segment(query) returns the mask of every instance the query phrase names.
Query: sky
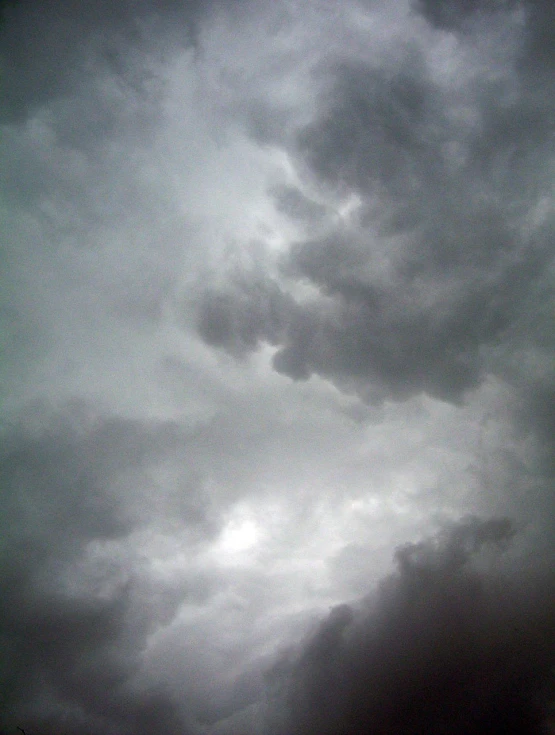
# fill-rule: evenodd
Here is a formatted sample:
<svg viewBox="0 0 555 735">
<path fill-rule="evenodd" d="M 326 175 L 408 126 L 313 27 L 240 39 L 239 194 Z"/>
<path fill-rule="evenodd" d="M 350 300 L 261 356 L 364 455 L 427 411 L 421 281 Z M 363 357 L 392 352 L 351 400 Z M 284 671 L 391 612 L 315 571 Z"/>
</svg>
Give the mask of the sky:
<svg viewBox="0 0 555 735">
<path fill-rule="evenodd" d="M 554 235 L 555 5 L 549 0 L 20 0 L 0 5 L 0 388 L 0 731 L 5 735 L 24 729 L 27 735 L 441 735 L 555 732 L 555 262 Z"/>
</svg>

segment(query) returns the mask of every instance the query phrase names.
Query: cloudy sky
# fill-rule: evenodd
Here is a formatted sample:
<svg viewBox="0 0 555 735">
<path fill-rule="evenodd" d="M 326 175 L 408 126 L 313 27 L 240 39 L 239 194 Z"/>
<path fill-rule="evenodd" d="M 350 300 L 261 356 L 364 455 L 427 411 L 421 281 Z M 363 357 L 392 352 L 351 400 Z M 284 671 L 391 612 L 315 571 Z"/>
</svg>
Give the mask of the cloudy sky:
<svg viewBox="0 0 555 735">
<path fill-rule="evenodd" d="M 2 3 L 0 34 L 1 318 L 0 730 L 38 735 L 426 735 L 555 732 L 555 501 L 555 358 L 554 236 L 555 4 L 547 0 L 24 0 Z"/>
</svg>

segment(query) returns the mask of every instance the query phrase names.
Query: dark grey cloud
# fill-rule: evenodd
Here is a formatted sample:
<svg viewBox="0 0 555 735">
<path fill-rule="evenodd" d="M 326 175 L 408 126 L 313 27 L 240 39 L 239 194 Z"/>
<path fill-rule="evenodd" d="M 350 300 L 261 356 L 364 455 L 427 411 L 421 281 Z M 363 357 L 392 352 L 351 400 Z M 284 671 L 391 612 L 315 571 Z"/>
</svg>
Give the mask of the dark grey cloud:
<svg viewBox="0 0 555 735">
<path fill-rule="evenodd" d="M 283 659 L 269 679 L 279 702 L 273 713 L 275 732 L 292 733 L 466 733 L 547 733 L 554 696 L 552 676 L 555 651 L 555 611 L 553 607 L 553 574 L 545 567 L 513 569 L 509 551 L 514 530 L 506 520 L 480 521 L 471 517 L 431 540 L 404 546 L 396 552 L 397 571 L 380 585 L 377 592 L 357 604 L 336 607 L 300 651 Z M 510 557 L 503 562 L 503 550 Z"/>
<path fill-rule="evenodd" d="M 518 0 L 472 0 L 466 3 L 459 0 L 448 0 L 444 3 L 439 0 L 414 0 L 413 7 L 419 12 L 435 27 L 444 30 L 468 33 L 478 24 L 486 23 L 493 24 L 502 20 L 504 13 L 514 11 L 524 13 L 526 23 L 525 38 L 522 60 L 527 69 L 545 73 L 545 65 L 550 68 L 555 58 L 555 45 L 550 30 L 555 19 L 553 4 L 547 0 L 526 0 L 522 3 Z"/>
<path fill-rule="evenodd" d="M 423 391 L 443 399 L 458 401 L 493 369 L 488 357 L 520 318 L 552 258 L 553 220 L 550 211 L 542 217 L 537 216 L 551 192 L 552 118 L 551 83 L 546 75 L 532 79 L 524 61 L 533 54 L 515 29 L 511 14 L 504 10 L 499 21 L 513 37 L 513 49 L 502 61 L 486 54 L 465 81 L 445 83 L 416 42 L 406 45 L 394 59 L 381 64 L 358 61 L 329 62 L 315 72 L 316 86 L 320 89 L 316 117 L 284 143 L 302 176 L 323 192 L 335 198 L 355 197 L 358 205 L 350 220 L 315 238 L 294 244 L 281 263 L 284 279 L 316 288 L 316 295 L 302 303 L 282 302 L 279 335 L 265 305 L 277 288 L 270 285 L 267 297 L 248 297 L 248 287 L 241 288 L 241 301 L 233 306 L 233 297 L 214 296 L 201 304 L 201 334 L 206 337 L 207 315 L 219 311 L 235 315 L 210 332 L 209 342 L 227 348 L 238 342 L 253 350 L 263 339 L 279 347 L 273 363 L 277 370 L 297 379 L 316 373 L 362 392 L 403 397 Z M 471 42 L 492 30 L 487 24 L 474 29 Z M 277 208 L 284 210 L 284 192 L 276 192 Z M 525 17 L 533 24 L 535 8 Z M 292 193 L 286 195 L 291 209 Z"/>
<path fill-rule="evenodd" d="M 299 190 L 292 186 L 274 186 L 270 193 L 271 193 L 275 199 L 277 209 L 293 219 L 301 220 L 301 222 L 309 220 L 315 222 L 325 216 L 326 212 L 326 208 L 322 205 L 310 199 L 301 193 Z"/>
<path fill-rule="evenodd" d="M 74 0 L 24 0 L 4 5 L 4 21 L 0 26 L 0 64 L 2 72 L 0 87 L 3 161 L 2 176 L 3 193 L 17 207 L 46 201 L 70 212 L 82 197 L 83 171 L 96 169 L 90 188 L 110 187 L 113 198 L 118 188 L 115 181 L 103 181 L 98 167 L 113 173 L 124 168 L 113 159 L 123 148 L 128 164 L 130 150 L 136 151 L 152 143 L 164 115 L 165 71 L 169 62 L 185 49 L 193 48 L 205 18 L 224 9 L 227 13 L 242 5 L 242 0 L 226 3 L 203 0 L 124 0 L 116 4 L 103 0 L 83 4 Z M 103 191 L 98 193 L 106 206 L 108 202 Z M 88 212 L 97 223 L 99 213 Z M 123 209 L 120 201 L 113 209 Z"/>
<path fill-rule="evenodd" d="M 464 713 L 475 732 L 504 707 L 489 731 L 533 728 L 543 714 L 553 640 L 552 577 L 537 567 L 553 557 L 553 494 L 552 179 L 553 105 L 548 4 L 413 3 L 302 3 L 148 0 L 136 2 L 26 0 L 7 7 L 0 35 L 4 104 L 0 104 L 5 274 L 1 308 L 8 386 L 0 463 L 4 510 L 0 521 L 0 730 L 22 725 L 32 735 L 187 733 L 360 731 L 369 716 L 385 732 L 461 732 Z M 296 640 L 329 606 L 365 593 L 385 574 L 393 547 L 465 512 L 506 514 L 525 527 L 519 542 L 508 522 L 464 522 L 436 540 L 399 549 L 396 573 L 360 603 L 339 607 L 305 645 L 279 663 L 269 680 L 278 691 L 274 718 L 264 724 L 263 673 L 278 647 Z M 28 408 L 34 396 L 61 410 Z"/>
<path fill-rule="evenodd" d="M 90 3 L 25 0 L 5 6 L 4 22 L 0 28 L 0 62 L 2 67 L 0 120 L 2 124 L 3 159 L 2 174 L 3 194 L 18 208 L 47 201 L 51 210 L 60 206 L 70 217 L 83 192 L 83 170 L 93 172 L 91 186 L 104 198 L 99 189 L 108 186 L 114 195 L 118 188 L 114 181 L 106 182 L 106 171 L 113 172 L 105 157 L 111 146 L 118 140 L 117 148 L 136 149 L 152 140 L 162 113 L 160 104 L 163 96 L 162 60 L 192 43 L 192 29 L 199 17 L 201 2 L 182 3 L 172 0 L 111 3 L 102 0 Z M 55 213 L 49 224 L 62 224 Z M 89 218 L 97 222 L 98 213 L 89 212 Z"/>
<path fill-rule="evenodd" d="M 160 726 L 174 733 L 188 732 L 187 715 L 170 693 L 135 684 L 148 634 L 171 619 L 183 599 L 201 599 L 209 589 L 192 576 L 185 584 L 173 581 L 171 587 L 145 576 L 140 555 L 111 552 L 108 557 L 93 553 L 107 543 L 123 542 L 147 523 L 152 527 L 157 507 L 166 520 L 177 517 L 182 526 L 203 524 L 192 484 L 188 505 L 185 486 L 179 510 L 169 511 L 162 498 L 150 497 L 141 501 L 135 492 L 145 481 L 140 472 L 156 464 L 183 443 L 183 433 L 174 423 L 150 423 L 116 417 L 100 417 L 84 403 L 75 403 L 60 413 L 33 409 L 18 426 L 4 429 L 0 473 L 3 490 L 1 591 L 0 725 L 7 729 L 21 723 L 32 732 L 147 733 Z"/>
<path fill-rule="evenodd" d="M 289 313 L 294 307 L 294 302 L 280 289 L 279 285 L 263 274 L 240 274 L 224 289 L 204 291 L 198 310 L 199 314 L 198 330 L 201 336 L 208 344 L 223 347 L 232 354 L 238 357 L 244 356 L 258 347 L 263 340 L 274 344 L 279 341 L 289 318 Z"/>
<path fill-rule="evenodd" d="M 49 0 L 24 0 L 18 3 L 6 4 L 1 32 L 3 101 L 2 118 L 4 122 L 23 121 L 43 105 L 57 99 L 74 96 L 83 82 L 90 82 L 92 76 L 112 75 L 136 89 L 143 87 L 149 76 L 149 65 L 144 56 L 150 52 L 162 57 L 178 44 L 191 44 L 200 10 L 207 5 L 201 0 L 141 0 L 137 2 L 123 1 L 116 4 L 103 0 L 83 4 L 72 0 L 57 2 Z M 99 109 L 99 99 L 89 110 L 91 126 L 109 124 L 108 118 L 101 118 L 111 111 Z"/>
<path fill-rule="evenodd" d="M 518 0 L 472 0 L 468 3 L 464 3 L 457 0 L 448 0 L 442 3 L 437 0 L 416 0 L 413 5 L 430 23 L 439 28 L 449 30 L 461 30 L 469 21 L 478 19 L 482 21 L 485 17 L 489 22 L 495 19 L 495 13 L 501 13 L 519 6 Z"/>
</svg>

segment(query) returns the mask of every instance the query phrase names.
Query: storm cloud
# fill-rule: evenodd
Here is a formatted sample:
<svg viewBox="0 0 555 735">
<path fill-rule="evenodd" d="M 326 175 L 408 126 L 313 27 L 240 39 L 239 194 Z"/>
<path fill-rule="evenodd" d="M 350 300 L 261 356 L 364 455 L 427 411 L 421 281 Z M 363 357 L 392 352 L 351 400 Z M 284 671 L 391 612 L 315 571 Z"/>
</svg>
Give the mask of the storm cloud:
<svg viewBox="0 0 555 735">
<path fill-rule="evenodd" d="M 514 569 L 500 560 L 514 533 L 509 521 L 466 519 L 437 538 L 399 548 L 396 553 L 397 571 L 381 583 L 378 591 L 358 603 L 334 608 L 299 652 L 277 665 L 271 678 L 273 686 L 280 692 L 282 712 L 274 715 L 276 732 L 303 733 L 500 733 L 510 731 L 521 733 L 547 733 L 552 714 L 554 638 L 553 575 L 546 567 Z"/>
<path fill-rule="evenodd" d="M 553 322 L 553 3 L 541 0 L 498 2 L 240 0 L 26 1 L 2 3 L 0 34 L 0 388 L 0 549 L 0 730 L 7 735 L 22 727 L 28 735 L 140 735 L 160 730 L 177 735 L 275 735 L 321 733 L 548 733 L 553 730 L 555 393 Z"/>
<path fill-rule="evenodd" d="M 480 21 L 457 40 L 460 68 L 445 71 L 415 40 L 401 44 L 396 54 L 368 62 L 347 58 L 332 60 L 313 73 L 318 93 L 314 120 L 294 133 L 284 149 L 315 191 L 321 189 L 337 201 L 350 201 L 350 213 L 317 238 L 295 242 L 281 262 L 284 279 L 314 286 L 311 298 L 294 308 L 281 304 L 281 335 L 276 337 L 275 320 L 260 308 L 261 298 L 249 299 L 249 321 L 239 319 L 204 334 L 211 344 L 230 345 L 234 330 L 254 349 L 262 338 L 279 347 L 273 362 L 277 370 L 298 379 L 316 373 L 343 385 L 353 384 L 364 394 L 368 384 L 379 394 L 403 397 L 422 390 L 446 400 L 458 400 L 496 368 L 492 354 L 511 337 L 528 302 L 546 285 L 544 277 L 552 262 L 553 224 L 549 205 L 553 101 L 551 76 L 533 69 L 537 6 L 523 7 L 523 22 L 506 9 L 488 26 L 477 3 L 474 13 Z M 446 5 L 425 5 L 425 16 L 439 25 Z M 456 17 L 472 16 L 472 6 L 452 4 Z M 201 334 L 209 312 L 217 308 L 208 301 L 201 309 Z M 491 35 L 505 33 L 509 43 L 500 51 Z M 481 46 L 478 60 L 469 58 L 472 43 Z"/>
<path fill-rule="evenodd" d="M 146 732 L 162 722 L 171 732 L 183 732 L 183 714 L 179 717 L 177 704 L 162 693 L 135 690 L 133 679 L 140 668 L 140 658 L 153 623 L 171 619 L 179 602 L 188 595 L 187 589 L 149 583 L 145 573 L 145 560 L 126 551 L 124 542 L 148 522 L 153 528 L 154 516 L 135 512 L 131 494 L 141 491 L 145 470 L 180 442 L 179 430 L 170 424 L 148 425 L 115 417 L 97 417 L 89 407 L 80 403 L 55 413 L 35 409 L 20 426 L 4 432 L 0 474 L 5 497 L 2 519 L 2 599 L 0 627 L 2 631 L 2 724 L 9 728 L 15 722 L 54 731 L 83 732 L 91 730 Z M 193 527 L 200 521 L 192 507 L 181 511 Z"/>
</svg>

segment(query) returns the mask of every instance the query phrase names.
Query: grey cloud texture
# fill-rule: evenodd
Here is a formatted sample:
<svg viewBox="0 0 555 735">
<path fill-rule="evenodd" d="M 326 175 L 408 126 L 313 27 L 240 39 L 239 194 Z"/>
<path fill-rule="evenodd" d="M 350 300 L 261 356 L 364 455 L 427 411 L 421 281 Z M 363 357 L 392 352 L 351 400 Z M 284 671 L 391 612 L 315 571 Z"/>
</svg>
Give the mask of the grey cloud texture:
<svg viewBox="0 0 555 735">
<path fill-rule="evenodd" d="M 502 560 L 502 548 L 509 546 L 514 530 L 507 520 L 478 521 L 469 518 L 434 539 L 400 548 L 396 553 L 397 571 L 382 583 L 377 592 L 357 604 L 336 607 L 302 648 L 275 668 L 272 682 L 279 704 L 269 708 L 276 733 L 418 733 L 467 734 L 516 732 L 534 734 L 549 732 L 553 703 L 553 661 L 555 646 L 552 573 L 545 568 L 516 570 Z"/>
<path fill-rule="evenodd" d="M 432 24 L 439 29 L 451 31 L 470 32 L 474 24 L 498 22 L 504 12 L 523 12 L 526 20 L 525 42 L 522 60 L 525 67 L 543 75 L 553 63 L 554 55 L 554 47 L 552 35 L 548 30 L 554 19 L 553 5 L 547 0 L 529 0 L 523 4 L 515 0 L 505 0 L 499 1 L 480 0 L 464 3 L 457 0 L 450 0 L 443 2 L 436 0 L 416 0 L 412 6 Z"/>
<path fill-rule="evenodd" d="M 142 514 L 132 496 L 141 482 L 141 472 L 183 441 L 175 424 L 146 425 L 137 421 L 97 416 L 84 404 L 74 404 L 62 412 L 34 411 L 20 427 L 4 430 L 1 468 L 4 508 L 2 515 L 1 692 L 0 722 L 4 728 L 13 728 L 14 722 L 24 723 L 28 729 L 44 732 L 147 732 L 160 725 L 175 733 L 186 731 L 185 715 L 166 693 L 138 689 L 134 683 L 150 629 L 171 618 L 188 593 L 187 589 L 147 583 L 141 557 L 94 556 L 93 550 L 111 542 L 122 541 L 154 520 L 152 509 Z M 194 514 L 183 507 L 183 522 L 199 523 Z"/>
<path fill-rule="evenodd" d="M 230 283 L 225 290 L 214 290 L 204 294 L 200 311 L 199 328 L 200 333 L 207 343 L 224 347 L 232 354 L 240 357 L 257 348 L 263 339 L 274 344 L 280 341 L 288 314 L 294 307 L 294 303 L 281 290 L 278 285 L 262 274 L 252 276 L 240 272 L 234 282 Z"/>
<path fill-rule="evenodd" d="M 549 3 L 377 2 L 168 0 L 131 2 L 30 0 L 8 4 L 0 31 L 1 343 L 0 485 L 0 731 L 10 735 L 19 724 L 30 735 L 133 735 L 162 730 L 179 735 L 270 735 L 365 732 L 546 732 L 553 657 L 554 372 L 553 367 L 553 85 Z"/>
<path fill-rule="evenodd" d="M 172 421 L 148 421 L 99 414 L 88 403 L 76 401 L 58 411 L 34 408 L 18 426 L 4 426 L 0 474 L 3 491 L 0 629 L 2 633 L 0 726 L 10 733 L 16 723 L 23 723 L 30 732 L 146 733 L 159 726 L 176 733 L 201 731 L 200 719 L 215 718 L 238 698 L 240 703 L 257 688 L 256 676 L 244 671 L 243 651 L 232 652 L 239 681 L 223 681 L 217 647 L 208 644 L 214 620 L 206 626 L 171 633 L 171 625 L 184 605 L 195 611 L 209 605 L 210 598 L 226 592 L 234 584 L 213 566 L 196 561 L 221 529 L 220 513 L 230 498 L 212 498 L 203 487 L 200 453 L 208 454 L 204 431 L 189 431 Z M 179 573 L 156 575 L 150 555 L 164 559 L 163 543 L 176 544 L 184 557 Z M 170 625 L 166 646 L 151 646 L 151 636 L 159 633 Z M 172 660 L 177 649 L 183 658 Z"/>
<path fill-rule="evenodd" d="M 254 349 L 262 339 L 279 347 L 273 362 L 277 370 L 298 379 L 316 373 L 343 385 L 354 384 L 363 394 L 370 386 L 377 395 L 404 397 L 421 391 L 456 402 L 493 370 L 489 356 L 518 321 L 552 261 L 553 220 L 550 206 L 552 131 L 552 85 L 548 73 L 536 76 L 525 62 L 535 57 L 528 44 L 540 6 L 526 6 L 524 31 L 508 11 L 499 12 L 490 27 L 485 22 L 458 39 L 461 58 L 460 77 L 453 71 L 446 82 L 424 49 L 413 42 L 384 64 L 345 60 L 328 63 L 314 75 L 319 98 L 315 120 L 300 129 L 285 146 L 294 164 L 311 185 L 337 197 L 357 197 L 351 220 L 316 238 L 294 244 L 282 262 L 284 278 L 314 286 L 318 293 L 308 302 L 295 303 L 282 295 L 280 308 L 267 311 L 267 302 L 277 303 L 276 285 L 269 286 L 267 298 L 248 298 L 249 287 L 240 290 L 242 307 L 229 305 L 234 320 L 217 319 L 217 297 L 201 304 L 200 331 L 210 343 L 227 347 L 236 341 Z M 510 43 L 500 51 L 488 33 L 504 28 Z M 471 44 L 486 44 L 477 61 L 469 56 Z M 461 16 L 471 12 L 466 6 L 452 4 Z M 283 208 L 283 194 L 277 194 L 277 207 Z"/>
<path fill-rule="evenodd" d="M 200 0 L 191 0 L 185 3 L 172 0 L 141 0 L 137 2 L 122 1 L 116 4 L 100 0 L 85 4 L 77 2 L 56 3 L 46 0 L 42 2 L 27 1 L 3 4 L 2 49 L 3 121 L 22 122 L 41 106 L 54 100 L 75 95 L 83 83 L 91 83 L 93 76 L 116 75 L 122 82 L 139 89 L 149 77 L 149 68 L 143 52 L 153 52 L 162 55 L 169 52 L 176 43 L 191 43 L 193 26 L 204 3 Z M 109 121 L 97 117 L 88 128 L 78 131 L 86 137 L 100 134 L 98 128 Z M 112 114 L 111 106 L 99 111 L 98 98 L 88 114 Z"/>
</svg>

